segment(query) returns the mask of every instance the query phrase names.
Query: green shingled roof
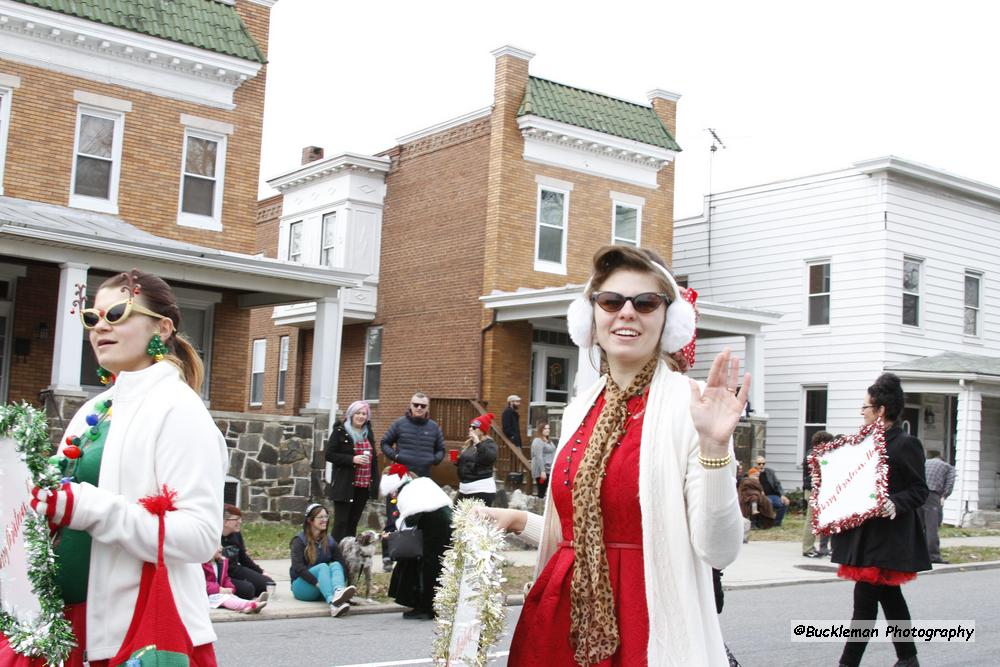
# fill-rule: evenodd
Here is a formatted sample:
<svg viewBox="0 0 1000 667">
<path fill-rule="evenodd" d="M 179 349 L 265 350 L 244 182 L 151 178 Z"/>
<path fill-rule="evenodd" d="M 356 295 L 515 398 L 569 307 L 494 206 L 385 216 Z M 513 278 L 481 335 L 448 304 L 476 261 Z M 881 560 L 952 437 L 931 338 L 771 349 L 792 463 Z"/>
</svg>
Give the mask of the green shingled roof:
<svg viewBox="0 0 1000 667">
<path fill-rule="evenodd" d="M 240 18 L 235 7 L 215 0 L 16 0 L 22 3 L 111 26 L 261 63 L 265 63 L 265 57 Z"/>
<path fill-rule="evenodd" d="M 535 77 L 529 77 L 527 89 L 518 112 L 518 116 L 532 115 L 623 138 L 675 151 L 682 150 L 651 107 L 633 103 Z"/>
</svg>

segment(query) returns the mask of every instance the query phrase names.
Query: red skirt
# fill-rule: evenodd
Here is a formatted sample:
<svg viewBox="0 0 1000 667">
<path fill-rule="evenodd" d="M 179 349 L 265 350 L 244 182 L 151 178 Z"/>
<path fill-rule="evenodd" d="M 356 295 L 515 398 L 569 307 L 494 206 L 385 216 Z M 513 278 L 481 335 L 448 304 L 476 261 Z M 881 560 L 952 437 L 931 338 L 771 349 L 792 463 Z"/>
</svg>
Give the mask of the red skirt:
<svg viewBox="0 0 1000 667">
<path fill-rule="evenodd" d="M 863 567 L 840 565 L 836 576 L 844 579 L 876 585 L 899 586 L 917 578 L 916 572 L 904 572 L 873 566 Z"/>
</svg>

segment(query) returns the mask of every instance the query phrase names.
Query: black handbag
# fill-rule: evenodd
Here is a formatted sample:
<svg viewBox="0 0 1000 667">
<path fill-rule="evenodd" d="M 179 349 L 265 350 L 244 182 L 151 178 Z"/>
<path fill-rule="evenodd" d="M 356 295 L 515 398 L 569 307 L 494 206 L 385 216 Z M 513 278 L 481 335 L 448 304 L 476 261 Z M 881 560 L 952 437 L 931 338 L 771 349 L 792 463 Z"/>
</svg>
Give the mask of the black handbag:
<svg viewBox="0 0 1000 667">
<path fill-rule="evenodd" d="M 423 532 L 419 529 L 409 529 L 405 530 L 398 530 L 389 534 L 386 540 L 387 548 L 389 557 L 393 560 L 404 560 L 420 558 L 423 554 Z"/>
</svg>

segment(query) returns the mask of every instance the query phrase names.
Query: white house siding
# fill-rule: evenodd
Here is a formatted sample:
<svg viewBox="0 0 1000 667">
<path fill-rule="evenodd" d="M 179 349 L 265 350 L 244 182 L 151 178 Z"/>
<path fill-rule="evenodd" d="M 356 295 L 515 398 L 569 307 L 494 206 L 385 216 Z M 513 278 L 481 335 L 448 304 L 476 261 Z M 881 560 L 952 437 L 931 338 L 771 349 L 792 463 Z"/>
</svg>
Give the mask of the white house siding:
<svg viewBox="0 0 1000 667">
<path fill-rule="evenodd" d="M 800 487 L 803 452 L 804 387 L 826 385 L 828 392 L 828 431 L 853 433 L 861 424 L 859 411 L 865 389 L 882 370 L 885 351 L 880 332 L 885 326 L 883 313 L 888 291 L 881 265 L 886 252 L 881 182 L 851 170 L 741 190 L 712 196 L 711 266 L 708 262 L 707 223 L 705 217 L 679 221 L 675 225 L 673 267 L 705 299 L 784 313 L 781 323 L 765 327 L 767 435 L 766 448 L 768 460 L 788 489 Z M 831 314 L 829 327 L 807 328 L 807 291 L 806 260 L 828 258 L 831 262 Z M 699 342 L 695 375 L 703 376 L 712 358 L 726 343 L 739 351 L 742 340 L 709 338 Z"/>
<path fill-rule="evenodd" d="M 897 177 L 888 178 L 887 199 L 887 222 L 889 238 L 886 261 L 890 297 L 886 309 L 890 323 L 887 332 L 887 365 L 947 351 L 990 356 L 1000 356 L 1000 291 L 994 287 L 1000 274 L 1000 207 L 957 196 L 940 188 Z M 902 267 L 904 255 L 923 258 L 920 328 L 902 326 Z M 981 337 L 971 337 L 963 335 L 964 279 L 966 269 L 982 272 L 980 293 Z"/>
<path fill-rule="evenodd" d="M 979 497 L 978 510 L 991 510 L 1000 509 L 1000 491 L 997 487 L 998 479 L 1000 475 L 1000 397 L 984 397 L 982 404 L 982 421 L 986 426 L 983 430 L 980 446 L 979 475 Z"/>
</svg>

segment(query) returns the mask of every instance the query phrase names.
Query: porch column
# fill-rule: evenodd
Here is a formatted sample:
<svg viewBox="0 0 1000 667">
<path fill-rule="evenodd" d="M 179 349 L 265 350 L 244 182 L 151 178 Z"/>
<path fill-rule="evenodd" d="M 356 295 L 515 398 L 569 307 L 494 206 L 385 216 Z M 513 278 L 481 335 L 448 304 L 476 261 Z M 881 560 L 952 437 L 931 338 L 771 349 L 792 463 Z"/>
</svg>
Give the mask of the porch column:
<svg viewBox="0 0 1000 667">
<path fill-rule="evenodd" d="M 83 343 L 83 326 L 77 314 L 70 315 L 70 310 L 75 310 L 73 303 L 76 297 L 77 284 L 86 285 L 89 265 L 74 263 L 62 263 L 60 267 L 60 274 L 57 301 L 57 314 L 56 319 L 50 389 L 58 393 L 73 392 L 81 392 L 80 378 Z M 89 295 L 91 305 L 93 301 L 93 295 Z"/>
<path fill-rule="evenodd" d="M 595 345 L 587 349 L 582 348 L 578 348 L 578 360 L 574 384 L 571 390 L 570 399 L 575 398 L 580 392 L 593 384 L 599 377 L 600 360 L 599 351 Z"/>
<path fill-rule="evenodd" d="M 759 333 L 745 335 L 745 368 L 743 372 L 751 372 L 751 388 L 749 400 L 754 416 L 762 418 L 766 417 L 765 402 L 764 361 L 765 354 L 764 349 L 764 334 Z"/>
<path fill-rule="evenodd" d="M 310 399 L 304 409 L 311 410 L 328 410 L 331 414 L 331 425 L 336 414 L 339 373 L 342 340 L 343 310 L 340 298 L 327 297 L 316 301 L 316 310 L 310 385 Z"/>
<path fill-rule="evenodd" d="M 956 479 L 953 493 L 946 501 L 944 513 L 944 522 L 958 525 L 968 513 L 978 511 L 979 493 L 979 468 L 981 443 L 982 393 L 975 388 L 974 384 L 962 381 L 957 401 L 956 466 Z"/>
</svg>

